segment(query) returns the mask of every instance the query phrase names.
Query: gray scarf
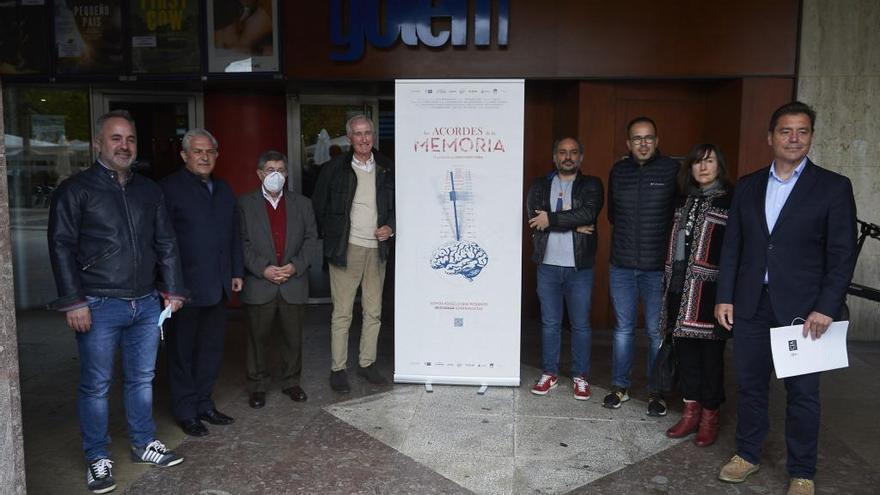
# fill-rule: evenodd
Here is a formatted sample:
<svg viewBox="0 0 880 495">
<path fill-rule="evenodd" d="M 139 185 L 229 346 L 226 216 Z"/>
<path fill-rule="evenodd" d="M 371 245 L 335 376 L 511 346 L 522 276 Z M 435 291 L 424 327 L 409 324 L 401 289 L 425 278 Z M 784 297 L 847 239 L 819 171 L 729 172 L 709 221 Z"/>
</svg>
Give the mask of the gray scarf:
<svg viewBox="0 0 880 495">
<path fill-rule="evenodd" d="M 693 211 L 698 205 L 700 199 L 709 200 L 709 197 L 716 195 L 723 191 L 723 185 L 719 180 L 715 180 L 710 184 L 702 188 L 691 184 L 689 191 L 689 195 L 687 199 L 680 218 L 681 227 L 676 238 L 676 244 L 673 256 L 673 261 L 684 261 L 686 256 L 685 249 L 686 237 L 690 215 L 695 215 L 691 220 L 694 224 L 697 212 Z M 691 224 L 690 229 L 696 226 Z"/>
</svg>

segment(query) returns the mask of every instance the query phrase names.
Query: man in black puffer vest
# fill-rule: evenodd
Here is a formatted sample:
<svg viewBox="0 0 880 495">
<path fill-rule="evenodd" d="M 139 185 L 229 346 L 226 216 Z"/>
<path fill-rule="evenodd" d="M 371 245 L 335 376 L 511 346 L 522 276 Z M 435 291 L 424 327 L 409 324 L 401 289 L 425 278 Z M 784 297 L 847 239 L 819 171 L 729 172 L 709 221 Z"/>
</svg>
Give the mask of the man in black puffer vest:
<svg viewBox="0 0 880 495">
<path fill-rule="evenodd" d="M 637 307 L 639 299 L 643 302 L 646 331 L 649 338 L 648 373 L 649 400 L 647 415 L 663 417 L 666 413 L 665 401 L 652 384 L 652 370 L 661 341 L 658 327 L 661 304 L 661 290 L 664 261 L 673 214 L 677 174 L 680 166 L 677 161 L 659 154 L 656 124 L 648 117 L 637 117 L 627 125 L 627 146 L 631 155 L 613 165 L 609 178 L 608 195 L 608 218 L 613 227 L 610 265 L 610 289 L 616 320 L 613 343 L 612 376 L 612 390 L 604 399 L 604 407 L 616 409 L 629 399 L 628 393 L 634 350 L 634 332 L 638 315 Z"/>
</svg>

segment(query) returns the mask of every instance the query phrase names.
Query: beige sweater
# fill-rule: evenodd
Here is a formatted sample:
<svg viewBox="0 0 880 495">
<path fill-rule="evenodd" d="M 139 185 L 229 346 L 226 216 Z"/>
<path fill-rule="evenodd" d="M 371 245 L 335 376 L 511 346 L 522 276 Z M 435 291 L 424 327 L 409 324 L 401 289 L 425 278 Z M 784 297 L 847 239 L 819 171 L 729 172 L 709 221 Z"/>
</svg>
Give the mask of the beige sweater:
<svg viewBox="0 0 880 495">
<path fill-rule="evenodd" d="M 358 167 L 352 167 L 357 177 L 357 186 L 353 200 L 350 216 L 351 224 L 349 243 L 362 247 L 373 248 L 378 248 L 378 241 L 374 235 L 377 228 L 377 211 L 375 167 L 368 173 Z"/>
</svg>

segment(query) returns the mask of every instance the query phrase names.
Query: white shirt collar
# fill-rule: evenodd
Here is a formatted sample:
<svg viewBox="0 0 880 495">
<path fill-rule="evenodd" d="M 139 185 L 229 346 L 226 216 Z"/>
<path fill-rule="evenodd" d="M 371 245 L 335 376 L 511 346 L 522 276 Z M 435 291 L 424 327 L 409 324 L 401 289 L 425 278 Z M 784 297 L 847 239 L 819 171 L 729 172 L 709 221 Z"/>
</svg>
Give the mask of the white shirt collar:
<svg viewBox="0 0 880 495">
<path fill-rule="evenodd" d="M 280 202 L 283 197 L 284 191 L 283 187 L 282 189 L 277 197 L 278 198 L 273 198 L 265 188 L 265 187 L 261 186 L 262 193 L 264 198 L 269 202 L 273 209 L 277 209 Z"/>
<path fill-rule="evenodd" d="M 371 173 L 375 165 L 375 159 L 372 153 L 371 153 L 370 158 L 366 162 L 362 162 L 357 159 L 355 155 L 352 155 L 352 160 L 351 165 L 367 173 Z"/>
</svg>

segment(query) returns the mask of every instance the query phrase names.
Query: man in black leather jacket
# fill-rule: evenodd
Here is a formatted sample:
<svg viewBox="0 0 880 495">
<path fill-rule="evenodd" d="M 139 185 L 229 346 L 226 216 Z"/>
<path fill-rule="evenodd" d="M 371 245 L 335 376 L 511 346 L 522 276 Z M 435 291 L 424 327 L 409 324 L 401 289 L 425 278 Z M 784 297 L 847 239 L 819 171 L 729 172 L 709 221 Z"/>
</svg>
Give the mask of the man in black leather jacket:
<svg viewBox="0 0 880 495">
<path fill-rule="evenodd" d="M 532 259 L 538 264 L 537 289 L 541 307 L 542 324 L 543 374 L 530 391 L 536 395 L 546 395 L 558 382 L 563 302 L 567 305 L 571 327 L 572 385 L 574 399 L 587 400 L 591 395 L 588 379 L 591 353 L 591 332 L 589 320 L 593 282 L 593 269 L 597 243 L 595 229 L 596 220 L 603 205 L 604 195 L 601 182 L 598 178 L 581 174 L 580 167 L 583 157 L 583 145 L 575 138 L 567 137 L 554 142 L 553 158 L 557 169 L 547 177 L 538 178 L 530 187 L 527 202 L 527 213 L 532 234 L 534 251 Z"/>
<path fill-rule="evenodd" d="M 52 198 L 48 229 L 50 258 L 59 297 L 51 306 L 65 312 L 68 326 L 76 332 L 80 360 L 79 415 L 87 468 L 87 484 L 90 490 L 102 493 L 113 489 L 108 432 L 108 393 L 112 377 L 116 347 L 121 348 L 126 415 L 131 443 L 131 457 L 134 462 L 163 466 L 175 465 L 183 460 L 155 438 L 155 425 L 152 418 L 152 383 L 159 341 L 160 298 L 175 312 L 182 304 L 184 291 L 176 239 L 164 206 L 162 192 L 157 184 L 131 170 L 137 151 L 135 125 L 127 111 L 113 111 L 97 120 L 94 147 L 97 157 L 96 164 L 61 183 Z"/>
<path fill-rule="evenodd" d="M 391 238 L 394 234 L 394 186 L 391 160 L 373 148 L 374 132 L 372 120 L 362 114 L 349 119 L 346 125 L 347 136 L 351 144 L 351 152 L 339 155 L 322 167 L 312 199 L 319 230 L 323 238 L 324 257 L 329 264 L 333 312 L 331 318 L 331 350 L 332 356 L 330 382 L 332 390 L 345 393 L 349 391 L 346 368 L 348 359 L 348 334 L 352 319 L 353 303 L 359 286 L 361 290 L 362 325 L 357 374 L 373 384 L 386 383 L 385 379 L 378 371 L 375 364 L 378 334 L 381 326 L 381 313 L 386 261 L 389 254 Z"/>
<path fill-rule="evenodd" d="M 647 415 L 663 417 L 666 413 L 665 401 L 652 384 L 652 369 L 660 346 L 659 321 L 662 295 L 661 290 L 665 256 L 674 208 L 676 189 L 676 178 L 680 165 L 676 160 L 660 155 L 656 124 L 648 117 L 638 117 L 627 125 L 627 146 L 631 155 L 613 165 L 609 178 L 608 203 L 608 218 L 613 227 L 611 248 L 610 291 L 616 319 L 613 342 L 612 375 L 612 391 L 605 397 L 603 406 L 617 410 L 627 399 L 634 351 L 634 332 L 638 317 L 637 306 L 640 298 L 643 304 L 646 330 L 649 340 L 648 365 L 648 382 L 649 398 Z"/>
</svg>

